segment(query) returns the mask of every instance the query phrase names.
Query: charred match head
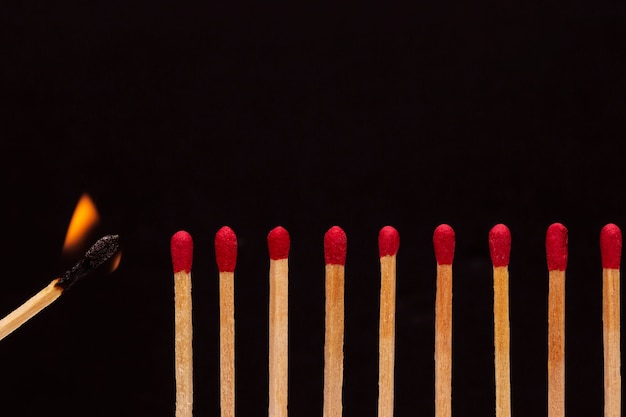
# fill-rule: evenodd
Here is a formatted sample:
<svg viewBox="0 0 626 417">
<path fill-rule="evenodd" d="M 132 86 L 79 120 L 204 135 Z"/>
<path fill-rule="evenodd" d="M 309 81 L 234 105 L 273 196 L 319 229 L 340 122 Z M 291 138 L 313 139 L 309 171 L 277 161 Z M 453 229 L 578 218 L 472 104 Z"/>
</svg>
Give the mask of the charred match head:
<svg viewBox="0 0 626 417">
<path fill-rule="evenodd" d="M 119 235 L 106 235 L 98 240 L 72 268 L 65 272 L 64 276 L 55 284 L 65 290 L 81 278 L 91 273 L 114 256 L 119 248 Z"/>
</svg>

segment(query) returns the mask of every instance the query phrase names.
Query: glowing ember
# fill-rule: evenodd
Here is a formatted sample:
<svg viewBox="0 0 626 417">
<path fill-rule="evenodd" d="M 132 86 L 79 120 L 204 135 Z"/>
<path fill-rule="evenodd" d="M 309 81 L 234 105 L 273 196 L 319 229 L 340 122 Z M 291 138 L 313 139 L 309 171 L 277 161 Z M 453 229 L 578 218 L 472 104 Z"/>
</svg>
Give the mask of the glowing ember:
<svg viewBox="0 0 626 417">
<path fill-rule="evenodd" d="M 63 253 L 72 253 L 80 249 L 84 244 L 90 233 L 99 221 L 100 216 L 91 198 L 87 193 L 83 193 L 75 209 L 68 228 L 63 248 Z"/>
</svg>

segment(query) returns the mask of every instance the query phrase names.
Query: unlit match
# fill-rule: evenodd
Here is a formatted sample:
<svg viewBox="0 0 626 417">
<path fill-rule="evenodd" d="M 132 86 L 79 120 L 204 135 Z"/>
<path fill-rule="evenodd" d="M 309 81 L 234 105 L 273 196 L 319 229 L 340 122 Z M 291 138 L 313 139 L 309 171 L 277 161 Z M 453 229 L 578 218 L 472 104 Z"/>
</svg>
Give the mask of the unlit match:
<svg viewBox="0 0 626 417">
<path fill-rule="evenodd" d="M 269 284 L 270 288 L 269 301 L 269 399 L 268 416 L 273 417 L 287 417 L 288 413 L 288 286 L 288 258 L 290 247 L 290 239 L 288 231 L 279 225 L 270 231 L 267 237 L 270 261 L 269 268 Z"/>
<path fill-rule="evenodd" d="M 436 283 L 435 318 L 435 417 L 451 417 L 452 413 L 451 405 L 452 357 L 452 299 L 453 293 L 452 268 L 455 246 L 455 234 L 453 228 L 446 224 L 441 224 L 435 230 L 433 236 L 434 251 L 437 264 Z"/>
<path fill-rule="evenodd" d="M 548 309 L 548 362 L 547 366 L 548 376 L 548 417 L 565 417 L 565 274 L 568 258 L 568 232 L 565 226 L 560 223 L 554 223 L 549 226 L 546 235 L 546 253 L 549 278 Z"/>
<path fill-rule="evenodd" d="M 193 334 L 192 315 L 192 287 L 191 272 L 193 252 L 193 241 L 191 235 L 187 232 L 182 230 L 175 233 L 172 237 L 170 243 L 171 254 L 174 273 L 174 300 L 175 314 L 174 318 L 175 330 L 175 371 L 176 393 L 176 417 L 191 417 L 193 412 L 193 357 L 192 338 Z"/>
<path fill-rule="evenodd" d="M 64 292 L 80 279 L 92 273 L 116 254 L 119 248 L 119 235 L 108 235 L 99 239 L 85 254 L 83 258 L 70 269 L 61 277 L 53 279 L 49 284 L 19 307 L 0 320 L 0 341 L 52 303 Z"/>
<path fill-rule="evenodd" d="M 399 247 L 399 235 L 397 230 L 391 226 L 385 226 L 380 230 L 378 240 L 380 263 L 380 273 L 381 277 L 380 290 L 379 335 L 379 384 L 378 417 L 392 417 L 394 410 L 394 386 L 395 364 L 395 322 L 396 300 L 396 260 Z"/>
<path fill-rule="evenodd" d="M 611 223 L 604 226 L 601 231 L 600 242 L 603 276 L 603 301 L 602 306 L 604 365 L 604 417 L 619 417 L 621 413 L 621 377 L 620 316 L 620 268 L 622 245 L 622 237 L 621 230 L 616 225 Z"/>
<path fill-rule="evenodd" d="M 215 235 L 215 252 L 219 275 L 219 297 L 220 319 L 220 391 L 221 417 L 235 417 L 235 328 L 234 305 L 234 274 L 237 258 L 237 239 L 233 230 L 227 226 L 222 226 Z"/>
<path fill-rule="evenodd" d="M 324 364 L 323 417 L 340 417 L 342 413 L 343 361 L 344 327 L 344 282 L 347 240 L 345 232 L 339 226 L 333 226 L 326 233 L 324 237 L 325 279 L 325 329 Z"/>
<path fill-rule="evenodd" d="M 325 292 L 323 417 L 341 417 L 343 412 L 344 334 L 344 300 L 347 241 L 345 231 L 334 225 L 324 234 Z M 269 266 L 269 380 L 268 417 L 288 417 L 289 340 L 289 254 L 291 243 L 289 233 L 280 225 L 268 232 Z M 565 417 L 565 273 L 568 261 L 568 231 L 561 223 L 553 223 L 547 229 L 545 241 L 549 283 L 548 288 L 548 352 L 547 363 L 548 417 Z M 452 417 L 452 374 L 453 264 L 455 253 L 455 232 L 448 224 L 441 224 L 433 232 L 433 244 L 437 266 L 436 277 L 434 371 L 435 417 Z M 604 417 L 621 417 L 620 286 L 620 269 L 622 238 L 620 229 L 615 224 L 607 224 L 600 233 L 603 278 Z M 493 308 L 495 396 L 495 417 L 511 417 L 510 327 L 509 312 L 509 265 L 511 249 L 511 232 L 505 224 L 497 224 L 489 232 L 489 248 L 493 269 Z M 378 236 L 380 271 L 378 402 L 378 417 L 394 417 L 396 321 L 396 265 L 400 233 L 390 225 L 380 229 Z M 235 359 L 234 274 L 237 257 L 237 237 L 231 228 L 224 226 L 215 234 L 215 251 L 219 275 L 220 341 L 220 393 L 221 417 L 235 417 Z M 191 287 L 192 239 L 186 232 L 180 231 L 171 238 L 172 260 L 174 267 L 176 295 L 176 341 L 177 417 L 191 417 L 193 390 L 191 336 Z M 51 288 L 63 290 L 98 265 L 98 261 L 107 250 L 108 238 L 93 247 L 76 266 L 50 284 Z M 57 295 L 40 295 L 41 300 L 54 299 Z"/>
<path fill-rule="evenodd" d="M 498 224 L 489 231 L 489 244 L 493 267 L 494 291 L 494 353 L 496 396 L 496 417 L 511 417 L 510 372 L 510 336 L 509 313 L 509 273 L 508 269 L 511 245 L 511 235 L 507 226 L 503 224 Z"/>
</svg>

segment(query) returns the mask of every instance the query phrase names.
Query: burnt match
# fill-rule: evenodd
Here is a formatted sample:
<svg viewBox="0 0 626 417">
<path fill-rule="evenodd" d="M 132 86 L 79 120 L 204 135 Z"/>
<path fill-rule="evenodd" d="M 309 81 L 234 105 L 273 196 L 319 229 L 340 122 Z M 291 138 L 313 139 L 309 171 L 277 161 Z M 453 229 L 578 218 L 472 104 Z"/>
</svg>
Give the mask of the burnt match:
<svg viewBox="0 0 626 417">
<path fill-rule="evenodd" d="M 0 320 L 0 341 L 53 302 L 65 291 L 80 279 L 91 274 L 108 261 L 116 254 L 119 248 L 119 235 L 106 235 L 98 240 L 72 268 L 66 271 L 62 277 L 55 278 L 44 288 L 19 307 Z"/>
<path fill-rule="evenodd" d="M 81 278 L 91 273 L 103 264 L 112 258 L 119 249 L 119 235 L 108 235 L 101 238 L 97 241 L 92 246 L 85 254 L 83 258 L 78 262 L 60 278 L 56 285 L 64 289 L 68 289 L 72 285 Z"/>
</svg>

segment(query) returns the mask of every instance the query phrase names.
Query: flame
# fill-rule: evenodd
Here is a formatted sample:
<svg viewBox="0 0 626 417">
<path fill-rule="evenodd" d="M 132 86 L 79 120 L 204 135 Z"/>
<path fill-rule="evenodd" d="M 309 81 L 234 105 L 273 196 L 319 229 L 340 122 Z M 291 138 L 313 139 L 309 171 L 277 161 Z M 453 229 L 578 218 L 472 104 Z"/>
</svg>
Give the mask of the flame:
<svg viewBox="0 0 626 417">
<path fill-rule="evenodd" d="M 73 214 L 67 231 L 63 248 L 63 253 L 74 252 L 81 249 L 93 229 L 99 221 L 100 217 L 98 212 L 91 198 L 87 193 L 83 193 L 78 202 Z"/>
<path fill-rule="evenodd" d="M 116 270 L 121 262 L 122 254 L 121 250 L 118 250 L 118 251 L 112 259 L 111 261 L 111 265 L 109 269 L 110 272 L 112 272 Z"/>
</svg>

